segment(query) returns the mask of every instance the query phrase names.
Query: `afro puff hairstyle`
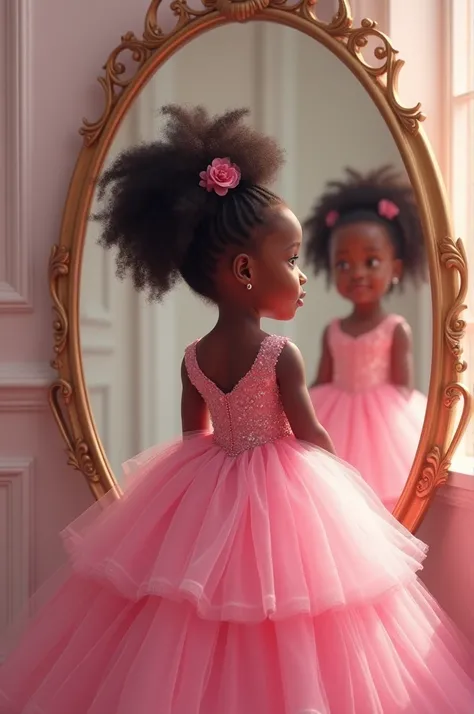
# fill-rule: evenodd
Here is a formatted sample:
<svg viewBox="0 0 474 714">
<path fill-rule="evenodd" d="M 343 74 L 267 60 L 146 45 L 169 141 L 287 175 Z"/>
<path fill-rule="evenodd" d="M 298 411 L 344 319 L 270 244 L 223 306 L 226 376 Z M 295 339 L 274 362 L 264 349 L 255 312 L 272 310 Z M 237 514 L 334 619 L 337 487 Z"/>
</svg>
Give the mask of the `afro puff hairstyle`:
<svg viewBox="0 0 474 714">
<path fill-rule="evenodd" d="M 409 278 L 416 286 L 427 279 L 425 247 L 422 226 L 413 191 L 405 178 L 390 166 L 383 166 L 364 175 L 350 168 L 346 169 L 347 177 L 346 181 L 334 181 L 328 182 L 326 191 L 316 204 L 310 216 L 305 223 L 306 245 L 306 257 L 315 274 L 325 273 L 329 284 L 331 279 L 330 246 L 332 232 L 337 227 L 351 223 L 365 221 L 372 221 L 380 223 L 385 226 L 393 243 L 397 258 L 403 262 L 403 272 L 400 285 Z M 399 213 L 394 219 L 388 220 L 378 214 L 378 203 L 383 200 L 390 201 L 398 207 Z M 335 222 L 327 221 L 329 214 L 333 214 Z"/>
<path fill-rule="evenodd" d="M 247 108 L 230 111 L 212 118 L 203 107 L 186 108 L 170 104 L 161 110 L 166 119 L 163 139 L 131 148 L 120 154 L 98 180 L 98 198 L 104 206 L 91 218 L 103 224 L 99 243 L 106 248 L 117 247 L 117 274 L 120 279 L 130 275 L 137 290 L 146 292 L 150 300 L 159 300 L 182 278 L 196 293 L 211 301 L 216 301 L 214 278 L 217 261 L 229 245 L 244 246 L 250 242 L 252 230 L 265 220 L 265 209 L 282 201 L 266 188 L 274 179 L 284 160 L 283 152 L 272 138 L 263 135 L 243 123 Z M 229 157 L 241 170 L 240 184 L 222 197 L 199 186 L 200 174 L 214 159 Z"/>
</svg>

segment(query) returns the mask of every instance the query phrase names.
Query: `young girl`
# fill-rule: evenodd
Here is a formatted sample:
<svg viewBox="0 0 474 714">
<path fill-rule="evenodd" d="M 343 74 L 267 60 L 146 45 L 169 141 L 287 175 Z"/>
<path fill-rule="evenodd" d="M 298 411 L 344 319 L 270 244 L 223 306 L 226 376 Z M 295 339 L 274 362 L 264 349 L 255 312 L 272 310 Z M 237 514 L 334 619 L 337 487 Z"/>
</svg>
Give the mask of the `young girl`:
<svg viewBox="0 0 474 714">
<path fill-rule="evenodd" d="M 383 298 L 410 279 L 417 285 L 425 278 L 425 256 L 422 229 L 412 190 L 388 166 L 364 176 L 349 169 L 347 182 L 331 182 L 306 225 L 308 237 L 307 255 L 316 275 L 325 271 L 329 282 L 333 282 L 340 295 L 352 303 L 352 311 L 346 318 L 332 321 L 323 333 L 322 350 L 318 372 L 310 394 L 319 419 L 330 435 L 339 456 L 354 466 L 363 476 L 391 511 L 401 494 L 411 469 L 421 434 L 426 408 L 426 397 L 413 389 L 413 361 L 411 331 L 406 321 L 399 315 L 385 313 L 382 304 Z"/>
<path fill-rule="evenodd" d="M 182 277 L 198 295 L 218 306 L 216 328 L 186 349 L 182 367 L 182 415 L 184 439 L 166 450 L 152 450 L 134 460 L 135 477 L 124 496 L 105 510 L 97 505 L 65 531 L 73 573 L 38 615 L 0 673 L 1 712 L 32 714 L 402 714 L 472 714 L 474 691 L 469 650 L 416 577 L 427 548 L 396 522 L 354 470 L 334 456 L 331 441 L 315 417 L 306 386 L 302 355 L 287 339 L 262 333 L 261 316 L 288 321 L 303 304 L 305 277 L 296 265 L 301 246 L 301 227 L 291 210 L 267 188 L 283 161 L 277 144 L 243 125 L 244 109 L 211 120 L 203 108 L 188 110 L 166 107 L 168 123 L 164 140 L 126 151 L 102 177 L 99 188 L 109 196 L 102 214 L 104 245 L 117 247 L 119 275 L 131 274 L 136 287 L 159 299 Z"/>
</svg>

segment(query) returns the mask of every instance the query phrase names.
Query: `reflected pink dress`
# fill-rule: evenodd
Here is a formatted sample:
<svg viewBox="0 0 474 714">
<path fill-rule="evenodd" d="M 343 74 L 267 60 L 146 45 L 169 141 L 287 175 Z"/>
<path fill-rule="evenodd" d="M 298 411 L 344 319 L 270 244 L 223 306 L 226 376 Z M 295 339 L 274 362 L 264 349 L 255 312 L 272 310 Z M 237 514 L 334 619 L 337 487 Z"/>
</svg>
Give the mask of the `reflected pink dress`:
<svg viewBox="0 0 474 714">
<path fill-rule="evenodd" d="M 333 359 L 334 371 L 332 383 L 311 388 L 310 394 L 318 418 L 330 435 L 338 455 L 356 468 L 389 509 L 393 509 L 405 485 L 412 466 L 420 438 L 424 420 L 427 400 L 420 392 L 414 391 L 408 396 L 390 383 L 393 334 L 397 325 L 406 324 L 404 318 L 392 313 L 374 329 L 358 337 L 353 337 L 343 332 L 338 319 L 329 324 L 328 345 Z"/>
<path fill-rule="evenodd" d="M 123 498 L 104 510 L 97 504 L 68 528 L 64 535 L 73 571 L 38 615 L 0 672 L 0 711 L 4 714 L 397 714 L 473 714 L 474 690 L 468 648 L 415 576 L 425 555 L 425 546 L 398 524 L 353 469 L 325 452 L 295 440 L 281 404 L 274 369 L 286 338 L 266 337 L 253 367 L 227 396 L 202 373 L 197 363 L 195 344 L 186 350 L 188 376 L 209 405 L 215 432 L 194 436 L 163 450 L 151 449 L 128 465 L 135 474 Z"/>
</svg>

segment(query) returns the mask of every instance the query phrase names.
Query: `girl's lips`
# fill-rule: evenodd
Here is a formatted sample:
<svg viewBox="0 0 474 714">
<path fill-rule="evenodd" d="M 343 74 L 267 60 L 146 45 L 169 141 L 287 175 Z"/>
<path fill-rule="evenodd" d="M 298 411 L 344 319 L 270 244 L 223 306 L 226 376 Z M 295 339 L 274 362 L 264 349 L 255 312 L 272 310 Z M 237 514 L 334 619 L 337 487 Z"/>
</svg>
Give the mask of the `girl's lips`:
<svg viewBox="0 0 474 714">
<path fill-rule="evenodd" d="M 301 307 L 304 305 L 304 299 L 306 295 L 306 294 L 304 291 L 300 296 L 297 302 L 297 304 L 300 308 Z"/>
<path fill-rule="evenodd" d="M 371 289 L 369 285 L 362 284 L 359 284 L 357 285 L 353 285 L 351 288 L 351 293 L 356 293 L 363 292 Z"/>
</svg>

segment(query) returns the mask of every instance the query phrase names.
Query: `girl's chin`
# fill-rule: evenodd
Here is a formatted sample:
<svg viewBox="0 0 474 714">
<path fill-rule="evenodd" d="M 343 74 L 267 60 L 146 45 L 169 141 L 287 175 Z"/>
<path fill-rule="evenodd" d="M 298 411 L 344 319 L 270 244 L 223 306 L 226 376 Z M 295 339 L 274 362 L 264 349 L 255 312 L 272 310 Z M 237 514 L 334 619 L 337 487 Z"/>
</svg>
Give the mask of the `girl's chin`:
<svg viewBox="0 0 474 714">
<path fill-rule="evenodd" d="M 380 298 L 372 289 L 364 287 L 359 288 L 355 288 L 348 293 L 346 297 L 352 302 L 357 305 L 364 305 L 373 303 L 377 302 Z"/>
<path fill-rule="evenodd" d="M 381 298 L 371 293 L 366 292 L 368 293 L 356 295 L 352 293 L 350 294 L 340 294 L 344 299 L 352 303 L 353 305 L 362 307 L 377 303 Z"/>
</svg>

